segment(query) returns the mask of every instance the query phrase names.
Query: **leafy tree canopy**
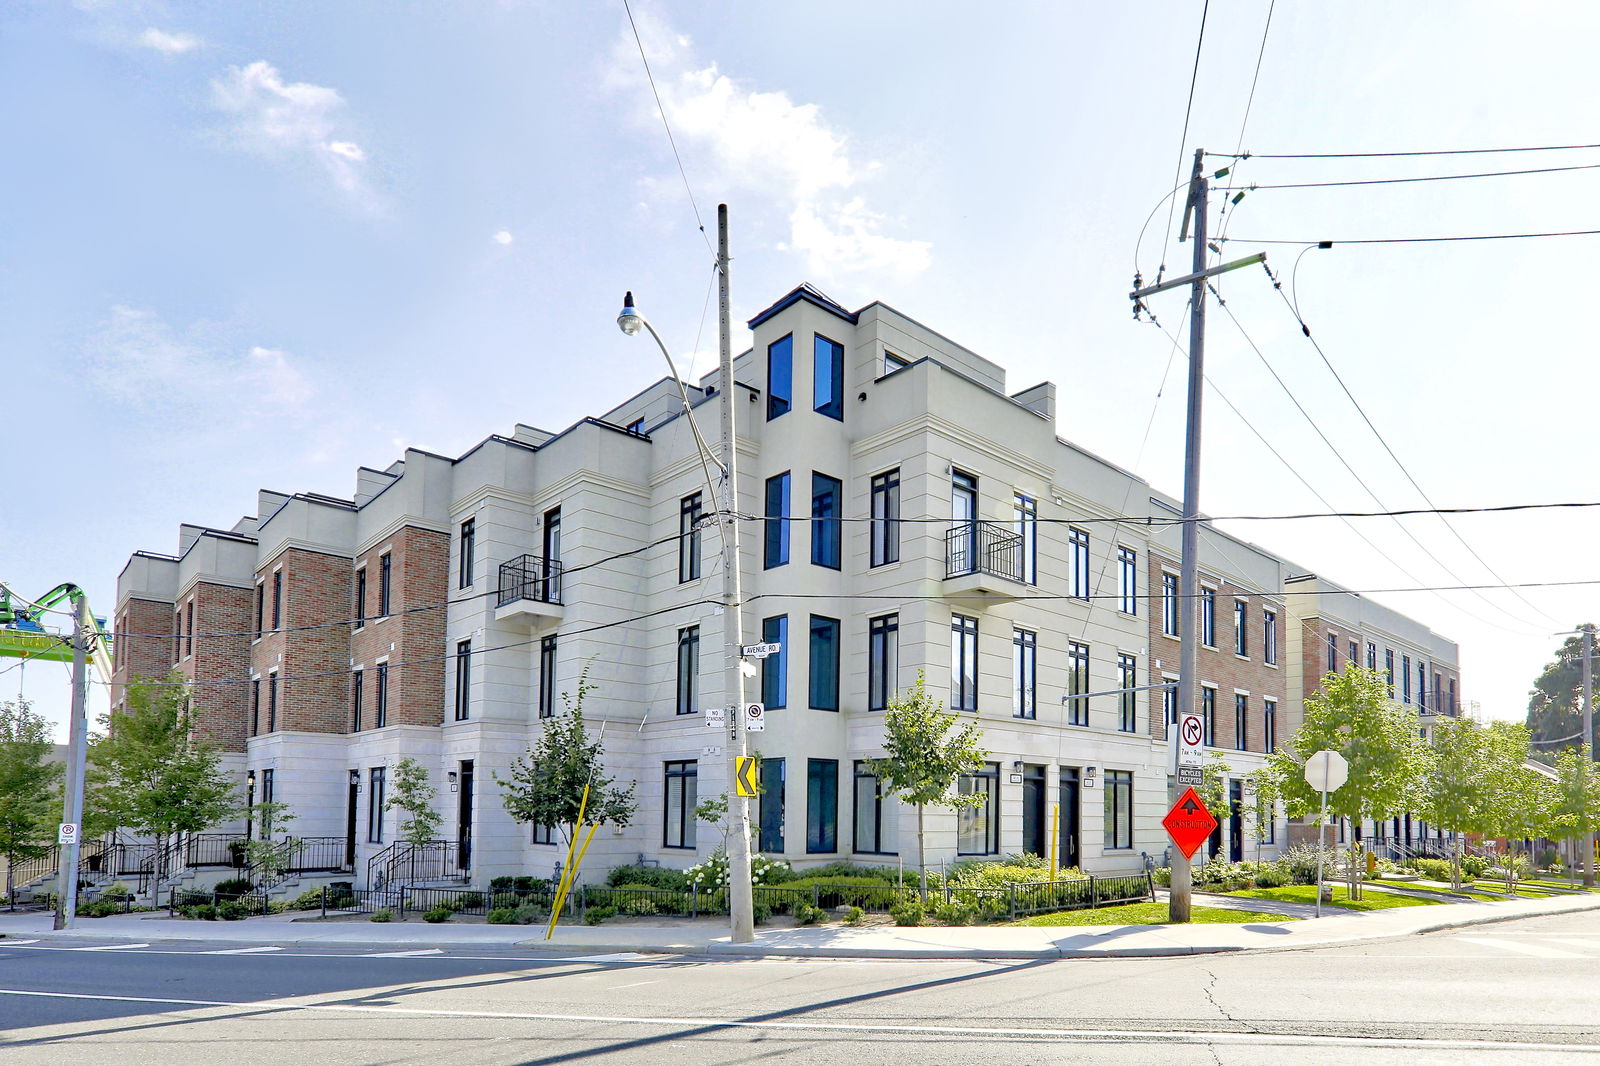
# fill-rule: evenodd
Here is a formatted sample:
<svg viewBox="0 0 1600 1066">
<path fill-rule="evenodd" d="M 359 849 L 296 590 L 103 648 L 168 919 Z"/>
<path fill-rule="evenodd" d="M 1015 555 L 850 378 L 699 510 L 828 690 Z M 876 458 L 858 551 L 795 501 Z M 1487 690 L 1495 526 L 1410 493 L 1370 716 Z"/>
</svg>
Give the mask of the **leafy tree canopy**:
<svg viewBox="0 0 1600 1066">
<path fill-rule="evenodd" d="M 0 702 L 0 853 L 12 862 L 39 857 L 48 852 L 60 809 L 59 788 L 64 766 L 46 761 L 52 748 L 48 723 L 33 709 L 29 700 L 19 699 Z"/>
<path fill-rule="evenodd" d="M 1574 634 L 1564 641 L 1554 660 L 1546 665 L 1530 692 L 1526 722 L 1536 758 L 1553 764 L 1555 742 L 1569 737 L 1572 744 L 1583 744 L 1582 731 L 1582 637 Z M 1600 716 L 1595 721 L 1596 737 L 1590 737 L 1588 743 L 1595 745 L 1600 734 Z M 1600 686 L 1600 671 L 1592 679 L 1593 685 Z"/>
</svg>

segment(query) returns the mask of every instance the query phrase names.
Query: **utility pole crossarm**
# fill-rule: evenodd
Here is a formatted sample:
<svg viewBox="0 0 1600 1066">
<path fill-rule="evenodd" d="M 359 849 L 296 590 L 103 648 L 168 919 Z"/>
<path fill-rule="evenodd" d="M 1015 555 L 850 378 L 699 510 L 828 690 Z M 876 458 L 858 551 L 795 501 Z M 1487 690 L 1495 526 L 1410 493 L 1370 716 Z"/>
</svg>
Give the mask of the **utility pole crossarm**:
<svg viewBox="0 0 1600 1066">
<path fill-rule="evenodd" d="M 1147 297 L 1161 292 L 1202 281 L 1221 274 L 1266 261 L 1266 253 L 1260 252 L 1234 261 L 1198 271 L 1129 292 L 1129 299 L 1136 301 L 1140 301 Z"/>
</svg>

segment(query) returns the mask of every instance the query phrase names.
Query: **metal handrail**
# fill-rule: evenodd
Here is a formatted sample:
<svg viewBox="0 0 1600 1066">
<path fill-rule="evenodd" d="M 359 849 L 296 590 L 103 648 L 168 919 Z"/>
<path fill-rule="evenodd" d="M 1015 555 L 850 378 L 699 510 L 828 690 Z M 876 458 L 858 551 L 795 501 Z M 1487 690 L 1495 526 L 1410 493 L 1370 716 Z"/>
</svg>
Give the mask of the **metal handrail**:
<svg viewBox="0 0 1600 1066">
<path fill-rule="evenodd" d="M 560 561 L 534 555 L 525 554 L 501 564 L 498 572 L 499 576 L 497 606 L 504 606 L 522 599 L 558 605 L 562 603 L 562 565 Z"/>
<path fill-rule="evenodd" d="M 946 533 L 946 579 L 982 573 L 1021 583 L 1027 583 L 1024 568 L 1023 536 L 1016 531 L 996 522 L 972 520 L 954 524 Z"/>
</svg>

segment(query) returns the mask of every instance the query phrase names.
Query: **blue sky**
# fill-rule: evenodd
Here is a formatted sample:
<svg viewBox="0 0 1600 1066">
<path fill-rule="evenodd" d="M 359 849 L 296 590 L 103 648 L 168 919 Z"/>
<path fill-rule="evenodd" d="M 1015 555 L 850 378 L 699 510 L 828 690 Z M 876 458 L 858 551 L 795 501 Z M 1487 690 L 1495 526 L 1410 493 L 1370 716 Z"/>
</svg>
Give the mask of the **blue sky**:
<svg viewBox="0 0 1600 1066">
<path fill-rule="evenodd" d="M 662 127 L 621 2 L 20 3 L 0 14 L 0 133 L 8 150 L 0 187 L 0 361 L 12 429 L 0 519 L 0 577 L 30 595 L 74 579 L 109 613 L 121 564 L 132 549 L 173 550 L 179 520 L 227 527 L 252 507 L 256 487 L 350 494 L 356 465 L 387 465 L 407 443 L 452 455 L 519 420 L 555 430 L 657 378 L 652 354 L 613 327 L 626 288 L 697 374 L 713 360 L 715 319 L 704 315 L 711 260 Z M 1160 201 L 1187 173 L 1192 149 L 1349 153 L 1593 142 L 1592 46 L 1600 14 L 1584 5 L 1275 5 L 1253 99 L 1250 94 L 1269 1 L 1210 6 L 1187 138 L 1181 138 L 1202 4 L 926 3 L 747 5 L 637 0 L 633 9 L 702 219 L 731 204 L 735 322 L 807 279 L 850 307 L 882 299 L 1009 368 L 1011 388 L 1057 381 L 1062 434 L 1176 493 L 1181 477 L 1183 363 L 1160 328 L 1131 321 L 1126 295 L 1134 269 L 1188 268 Z M 1225 217 L 1228 257 L 1264 248 L 1324 350 L 1411 475 L 1440 507 L 1585 500 L 1596 341 L 1582 311 L 1591 238 L 1354 246 L 1308 252 L 1236 238 L 1344 239 L 1596 228 L 1596 170 L 1476 180 L 1252 192 Z M 1454 519 L 1355 520 L 1376 549 L 1335 520 L 1232 524 L 1232 530 L 1356 589 L 1597 578 L 1576 546 L 1597 532 L 1589 511 Z M 1207 352 L 1217 396 L 1209 398 L 1203 505 L 1215 515 L 1325 509 L 1244 424 L 1246 420 L 1338 510 L 1380 508 L 1283 395 L 1225 311 L 1213 307 Z M 1521 718 L 1529 683 L 1560 641 L 1549 635 L 1592 615 L 1593 589 L 1377 596 L 1462 642 L 1465 694 L 1494 716 Z M 1389 509 L 1422 502 L 1343 395 L 1265 275 L 1253 269 L 1223 279 L 1228 306 L 1319 427 Z M 1600 163 L 1595 151 L 1364 160 L 1246 160 L 1234 178 L 1267 185 Z M 59 666 L 39 664 L 0 675 L 0 696 L 24 690 L 57 718 L 65 707 Z M 1182 295 L 1154 302 L 1163 325 L 1184 320 Z"/>
</svg>

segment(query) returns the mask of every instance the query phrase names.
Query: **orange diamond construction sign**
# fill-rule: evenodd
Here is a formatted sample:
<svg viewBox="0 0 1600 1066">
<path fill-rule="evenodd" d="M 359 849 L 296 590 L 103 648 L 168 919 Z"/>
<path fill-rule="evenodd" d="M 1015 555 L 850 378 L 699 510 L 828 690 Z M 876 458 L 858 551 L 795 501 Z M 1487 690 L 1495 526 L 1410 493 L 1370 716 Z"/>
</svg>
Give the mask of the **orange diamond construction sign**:
<svg viewBox="0 0 1600 1066">
<path fill-rule="evenodd" d="M 1187 788 L 1161 822 L 1176 846 L 1186 859 L 1191 858 L 1201 845 L 1219 824 L 1193 788 Z"/>
</svg>

